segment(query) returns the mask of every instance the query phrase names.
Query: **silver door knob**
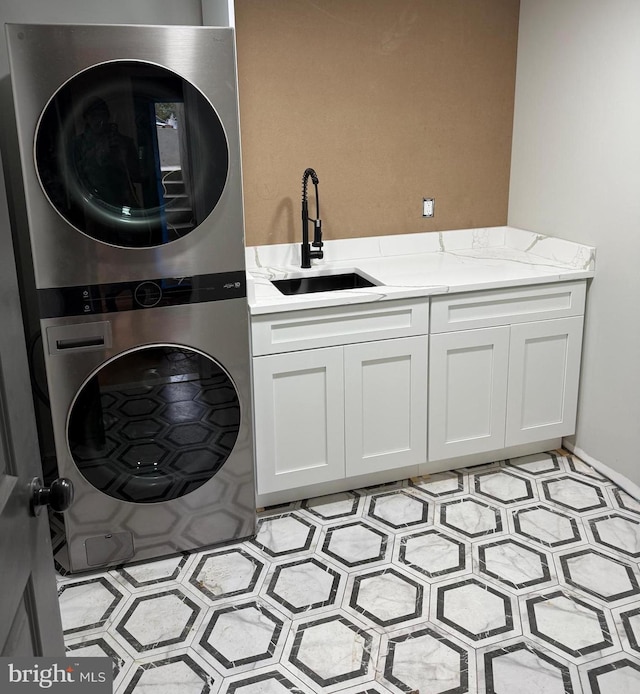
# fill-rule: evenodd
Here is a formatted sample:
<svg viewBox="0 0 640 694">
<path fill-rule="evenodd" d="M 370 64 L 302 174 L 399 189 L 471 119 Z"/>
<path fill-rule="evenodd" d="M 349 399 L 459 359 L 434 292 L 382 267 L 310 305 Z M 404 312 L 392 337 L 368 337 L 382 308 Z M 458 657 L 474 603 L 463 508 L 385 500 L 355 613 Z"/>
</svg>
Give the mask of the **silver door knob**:
<svg viewBox="0 0 640 694">
<path fill-rule="evenodd" d="M 60 478 L 53 481 L 49 487 L 44 487 L 41 478 L 35 477 L 30 484 L 30 501 L 31 511 L 33 515 L 38 515 L 43 506 L 50 506 L 53 511 L 62 512 L 66 511 L 70 506 L 73 501 L 74 495 L 74 489 L 72 481 L 66 478 Z"/>
</svg>

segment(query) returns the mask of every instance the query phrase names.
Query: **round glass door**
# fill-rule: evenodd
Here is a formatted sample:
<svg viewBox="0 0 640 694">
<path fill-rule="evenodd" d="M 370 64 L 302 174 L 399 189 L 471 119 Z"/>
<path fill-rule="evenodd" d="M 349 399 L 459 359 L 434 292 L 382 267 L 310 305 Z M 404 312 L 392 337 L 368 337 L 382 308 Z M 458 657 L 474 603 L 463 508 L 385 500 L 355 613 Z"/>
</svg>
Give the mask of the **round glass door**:
<svg viewBox="0 0 640 694">
<path fill-rule="evenodd" d="M 180 497 L 197 489 L 213 477 L 225 463 L 233 449 L 238 435 L 241 415 L 236 389 L 228 374 L 212 359 L 194 350 L 176 346 L 149 346 L 122 355 L 104 365 L 86 381 L 76 397 L 69 416 L 67 433 L 69 446 L 74 461 L 84 478 L 96 488 L 114 498 L 135 503 L 163 502 Z"/>
<path fill-rule="evenodd" d="M 101 242 L 122 247 L 155 247 L 175 241 L 194 230 L 213 211 L 224 190 L 228 169 L 228 147 L 223 127 L 211 103 L 193 85 L 165 68 L 137 61 L 120 61 L 107 63 L 85 70 L 63 85 L 48 103 L 39 121 L 35 143 L 36 166 L 42 187 L 52 205 L 76 229 Z"/>
</svg>

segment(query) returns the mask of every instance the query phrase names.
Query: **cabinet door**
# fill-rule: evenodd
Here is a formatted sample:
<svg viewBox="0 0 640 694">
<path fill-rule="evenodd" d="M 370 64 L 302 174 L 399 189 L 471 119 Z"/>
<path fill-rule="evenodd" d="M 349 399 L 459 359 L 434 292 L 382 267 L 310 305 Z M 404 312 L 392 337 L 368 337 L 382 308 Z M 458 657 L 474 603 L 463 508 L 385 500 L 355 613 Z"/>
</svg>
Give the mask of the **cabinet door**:
<svg viewBox="0 0 640 694">
<path fill-rule="evenodd" d="M 254 395 L 258 493 L 262 494 L 344 478 L 344 414 L 343 347 L 333 347 L 254 358 Z"/>
<path fill-rule="evenodd" d="M 427 370 L 427 357 L 428 337 L 420 336 L 411 338 L 397 339 L 351 345 L 344 347 L 346 468 L 347 476 L 359 475 L 426 462 Z"/>
<path fill-rule="evenodd" d="M 521 324 L 511 326 L 511 345 L 510 352 L 506 442 L 508 446 L 573 434 L 575 427 L 582 336 L 583 316 Z"/>
<path fill-rule="evenodd" d="M 430 337 L 429 446 L 429 461 L 504 448 L 509 340 L 509 326 L 437 334 Z"/>
</svg>

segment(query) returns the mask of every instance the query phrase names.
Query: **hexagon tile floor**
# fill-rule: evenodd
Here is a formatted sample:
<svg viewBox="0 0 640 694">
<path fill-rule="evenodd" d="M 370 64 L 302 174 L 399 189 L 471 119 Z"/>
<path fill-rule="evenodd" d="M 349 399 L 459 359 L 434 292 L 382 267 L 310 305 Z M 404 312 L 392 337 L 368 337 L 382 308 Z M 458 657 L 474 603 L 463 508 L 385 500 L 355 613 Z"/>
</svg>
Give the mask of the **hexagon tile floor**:
<svg viewBox="0 0 640 694">
<path fill-rule="evenodd" d="M 91 574 L 59 576 L 59 598 L 69 655 L 108 655 L 114 659 L 115 694 L 274 694 L 322 692 L 352 694 L 446 693 L 519 694 L 637 694 L 640 690 L 640 503 L 576 458 L 564 452 L 553 452 L 295 503 L 262 512 L 255 540 Z"/>
</svg>

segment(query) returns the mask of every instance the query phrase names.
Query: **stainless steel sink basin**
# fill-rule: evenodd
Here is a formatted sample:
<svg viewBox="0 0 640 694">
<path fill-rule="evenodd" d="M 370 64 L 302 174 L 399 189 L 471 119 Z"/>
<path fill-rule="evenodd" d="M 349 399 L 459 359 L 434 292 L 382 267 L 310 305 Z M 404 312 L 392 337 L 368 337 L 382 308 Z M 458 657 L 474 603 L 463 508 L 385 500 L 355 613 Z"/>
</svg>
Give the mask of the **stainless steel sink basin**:
<svg viewBox="0 0 640 694">
<path fill-rule="evenodd" d="M 286 295 L 304 294 L 308 293 L 363 288 L 376 286 L 376 284 L 356 272 L 349 272 L 345 273 L 328 275 L 316 275 L 312 276 L 291 278 L 279 280 L 271 280 L 272 284 L 282 293 Z"/>
</svg>

